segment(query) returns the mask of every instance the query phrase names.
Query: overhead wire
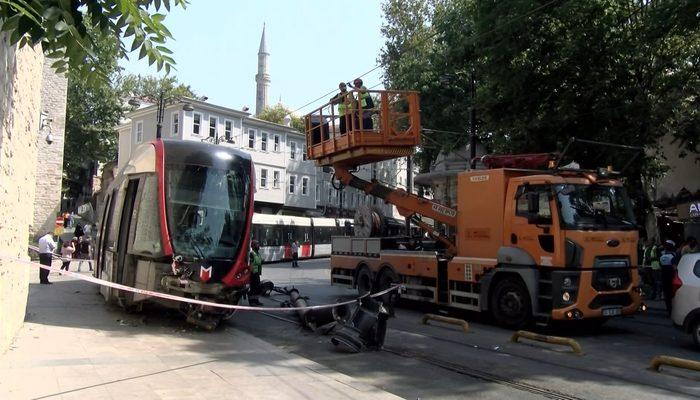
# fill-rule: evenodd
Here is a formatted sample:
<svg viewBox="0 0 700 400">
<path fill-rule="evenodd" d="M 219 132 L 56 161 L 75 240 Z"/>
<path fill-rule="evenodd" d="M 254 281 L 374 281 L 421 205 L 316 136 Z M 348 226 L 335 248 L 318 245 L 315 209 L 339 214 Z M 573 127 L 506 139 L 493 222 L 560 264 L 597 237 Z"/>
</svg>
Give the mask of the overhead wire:
<svg viewBox="0 0 700 400">
<path fill-rule="evenodd" d="M 487 31 L 471 37 L 469 40 L 474 41 L 486 35 L 494 32 L 519 19 L 525 18 L 557 2 L 565 3 L 569 0 L 550 0 L 550 1 L 535 8 L 521 15 L 514 17 L 507 21 Z M 409 46 L 403 51 L 406 52 L 411 48 L 423 44 L 428 40 L 435 38 L 440 33 L 439 31 L 435 31 Z M 295 109 L 291 112 L 292 114 L 336 92 L 337 88 L 332 90 L 305 104 Z M 378 64 L 366 72 L 358 76 L 359 79 L 382 67 L 382 64 Z M 382 83 L 380 83 L 368 89 L 370 89 L 378 86 Z"/>
</svg>

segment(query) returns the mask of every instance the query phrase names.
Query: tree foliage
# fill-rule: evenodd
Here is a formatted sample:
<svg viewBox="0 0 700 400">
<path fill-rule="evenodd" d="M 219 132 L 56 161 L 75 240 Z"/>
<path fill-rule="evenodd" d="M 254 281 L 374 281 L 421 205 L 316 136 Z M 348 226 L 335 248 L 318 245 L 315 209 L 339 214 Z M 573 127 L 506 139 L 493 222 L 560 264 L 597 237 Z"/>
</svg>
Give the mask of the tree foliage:
<svg viewBox="0 0 700 400">
<path fill-rule="evenodd" d="M 291 118 L 291 127 L 303 133 L 304 129 L 304 126 L 302 118 L 293 114 L 288 108 L 281 104 L 278 104 L 266 107 L 257 115 L 255 117 L 262 120 L 284 125 L 285 123 L 285 117 L 290 116 Z"/>
<path fill-rule="evenodd" d="M 135 97 L 151 103 L 157 103 L 162 90 L 165 99 L 172 98 L 189 98 L 198 99 L 198 97 L 190 85 L 181 84 L 175 76 L 168 76 L 160 78 L 153 76 L 145 76 L 129 74 L 122 77 L 118 80 L 118 85 L 120 90 L 125 97 Z"/>
<path fill-rule="evenodd" d="M 85 80 L 79 71 L 70 69 L 68 73 L 68 82 L 64 154 L 64 177 L 63 188 L 68 192 L 70 197 L 78 197 L 87 181 L 89 169 L 93 161 L 106 162 L 116 159 L 118 143 L 116 128 L 125 111 L 121 97 L 121 91 L 107 82 L 102 81 L 92 84 Z M 113 37 L 94 32 L 94 38 L 96 45 L 95 62 L 97 62 L 109 81 L 115 81 L 120 71 L 117 60 L 119 55 L 117 40 Z"/>
<path fill-rule="evenodd" d="M 1 29 L 10 33 L 11 44 L 17 43 L 21 46 L 41 44 L 44 52 L 48 57 L 56 60 L 52 66 L 59 72 L 66 72 L 69 68 L 92 83 L 101 77 L 102 81 L 109 79 L 110 71 L 104 69 L 99 56 L 99 43 L 94 32 L 115 38 L 118 57 L 126 57 L 128 53 L 139 50 L 139 59 L 147 58 L 151 65 L 155 64 L 159 70 L 164 67 L 167 73 L 175 63 L 171 56 L 172 52 L 163 44 L 172 36 L 163 23 L 166 14 L 158 13 L 163 8 L 169 12 L 171 5 L 184 8 L 187 4 L 187 0 L 150 0 L 128 1 L 106 0 L 0 0 L 0 19 Z M 127 38 L 131 38 L 130 45 L 127 45 Z"/>
<path fill-rule="evenodd" d="M 577 1 L 555 0 L 544 1 L 520 0 L 387 0 L 384 4 L 386 45 L 380 57 L 386 72 L 386 86 L 399 89 L 415 89 L 421 92 L 422 121 L 425 127 L 449 131 L 466 132 L 469 106 L 477 107 L 479 139 L 495 152 L 535 152 L 561 150 L 571 137 L 645 146 L 649 150 L 656 149 L 661 137 L 672 134 L 682 151 L 697 153 L 700 134 L 700 64 L 700 3 L 690 0 L 597 0 Z M 430 146 L 448 150 L 466 142 L 467 135 L 442 134 L 430 136 L 423 154 L 429 162 L 436 152 Z M 472 73 L 476 76 L 476 98 L 472 103 L 469 80 Z"/>
</svg>

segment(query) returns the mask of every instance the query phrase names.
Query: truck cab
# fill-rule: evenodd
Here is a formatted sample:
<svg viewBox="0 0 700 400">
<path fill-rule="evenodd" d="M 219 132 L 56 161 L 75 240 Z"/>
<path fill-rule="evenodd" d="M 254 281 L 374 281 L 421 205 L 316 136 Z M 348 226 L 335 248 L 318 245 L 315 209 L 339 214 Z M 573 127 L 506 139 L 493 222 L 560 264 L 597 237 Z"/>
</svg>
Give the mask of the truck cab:
<svg viewBox="0 0 700 400">
<path fill-rule="evenodd" d="M 458 201 L 460 218 L 457 239 L 458 255 L 450 261 L 450 270 L 455 270 L 454 275 L 478 277 L 481 311 L 489 310 L 499 322 L 505 325 L 518 325 L 531 316 L 556 320 L 609 317 L 635 313 L 641 304 L 636 254 L 638 236 L 629 198 L 619 181 L 573 171 L 565 173 L 549 174 L 513 169 L 495 169 L 464 172 L 459 177 Z M 457 296 L 454 301 L 466 300 Z"/>
</svg>

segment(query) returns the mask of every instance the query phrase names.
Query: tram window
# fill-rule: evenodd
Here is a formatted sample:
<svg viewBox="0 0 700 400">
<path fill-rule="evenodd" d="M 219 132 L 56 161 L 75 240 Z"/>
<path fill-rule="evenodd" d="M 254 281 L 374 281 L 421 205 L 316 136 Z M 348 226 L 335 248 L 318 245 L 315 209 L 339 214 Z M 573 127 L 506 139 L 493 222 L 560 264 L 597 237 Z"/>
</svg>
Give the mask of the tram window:
<svg viewBox="0 0 700 400">
<path fill-rule="evenodd" d="M 157 177 L 154 175 L 149 175 L 143 180 L 141 197 L 139 200 L 138 208 L 134 210 L 134 215 L 137 217 L 132 219 L 132 225 L 133 237 L 131 251 L 133 253 L 142 254 L 152 256 L 161 254 L 162 250 L 161 235 L 159 220 L 157 189 L 158 188 Z"/>
<path fill-rule="evenodd" d="M 129 182 L 125 180 L 121 187 L 116 190 L 112 197 L 112 200 L 114 203 L 113 207 L 111 224 L 107 242 L 107 247 L 113 250 L 116 248 L 117 241 L 119 230 L 119 228 L 126 189 L 126 184 Z"/>
<path fill-rule="evenodd" d="M 258 236 L 261 246 L 282 246 L 282 231 L 281 226 L 275 225 L 259 225 L 258 232 Z"/>
</svg>

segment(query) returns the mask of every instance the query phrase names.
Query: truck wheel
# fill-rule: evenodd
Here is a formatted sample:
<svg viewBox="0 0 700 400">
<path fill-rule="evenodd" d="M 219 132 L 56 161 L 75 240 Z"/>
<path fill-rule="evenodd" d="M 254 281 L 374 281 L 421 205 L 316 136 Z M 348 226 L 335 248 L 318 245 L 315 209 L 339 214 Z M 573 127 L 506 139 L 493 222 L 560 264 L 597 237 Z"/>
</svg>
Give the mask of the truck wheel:
<svg viewBox="0 0 700 400">
<path fill-rule="evenodd" d="M 370 270 L 366 267 L 362 267 L 358 272 L 356 282 L 358 293 L 361 296 L 372 292 L 372 278 Z"/>
<path fill-rule="evenodd" d="M 692 323 L 691 327 L 691 331 L 694 342 L 696 346 L 700 348 L 700 318 L 696 318 L 696 320 Z"/>
<path fill-rule="evenodd" d="M 377 280 L 377 285 L 376 292 L 380 292 L 390 288 L 392 285 L 400 283 L 400 280 L 398 276 L 391 268 L 386 268 L 381 271 L 379 276 Z M 395 290 L 384 295 L 380 298 L 382 302 L 391 305 L 395 303 L 398 298 L 398 291 Z"/>
<path fill-rule="evenodd" d="M 497 283 L 492 294 L 490 308 L 493 317 L 498 324 L 510 328 L 518 328 L 522 327 L 530 320 L 531 310 L 531 301 L 527 290 L 523 283 L 519 280 L 511 277 L 507 277 Z"/>
</svg>

